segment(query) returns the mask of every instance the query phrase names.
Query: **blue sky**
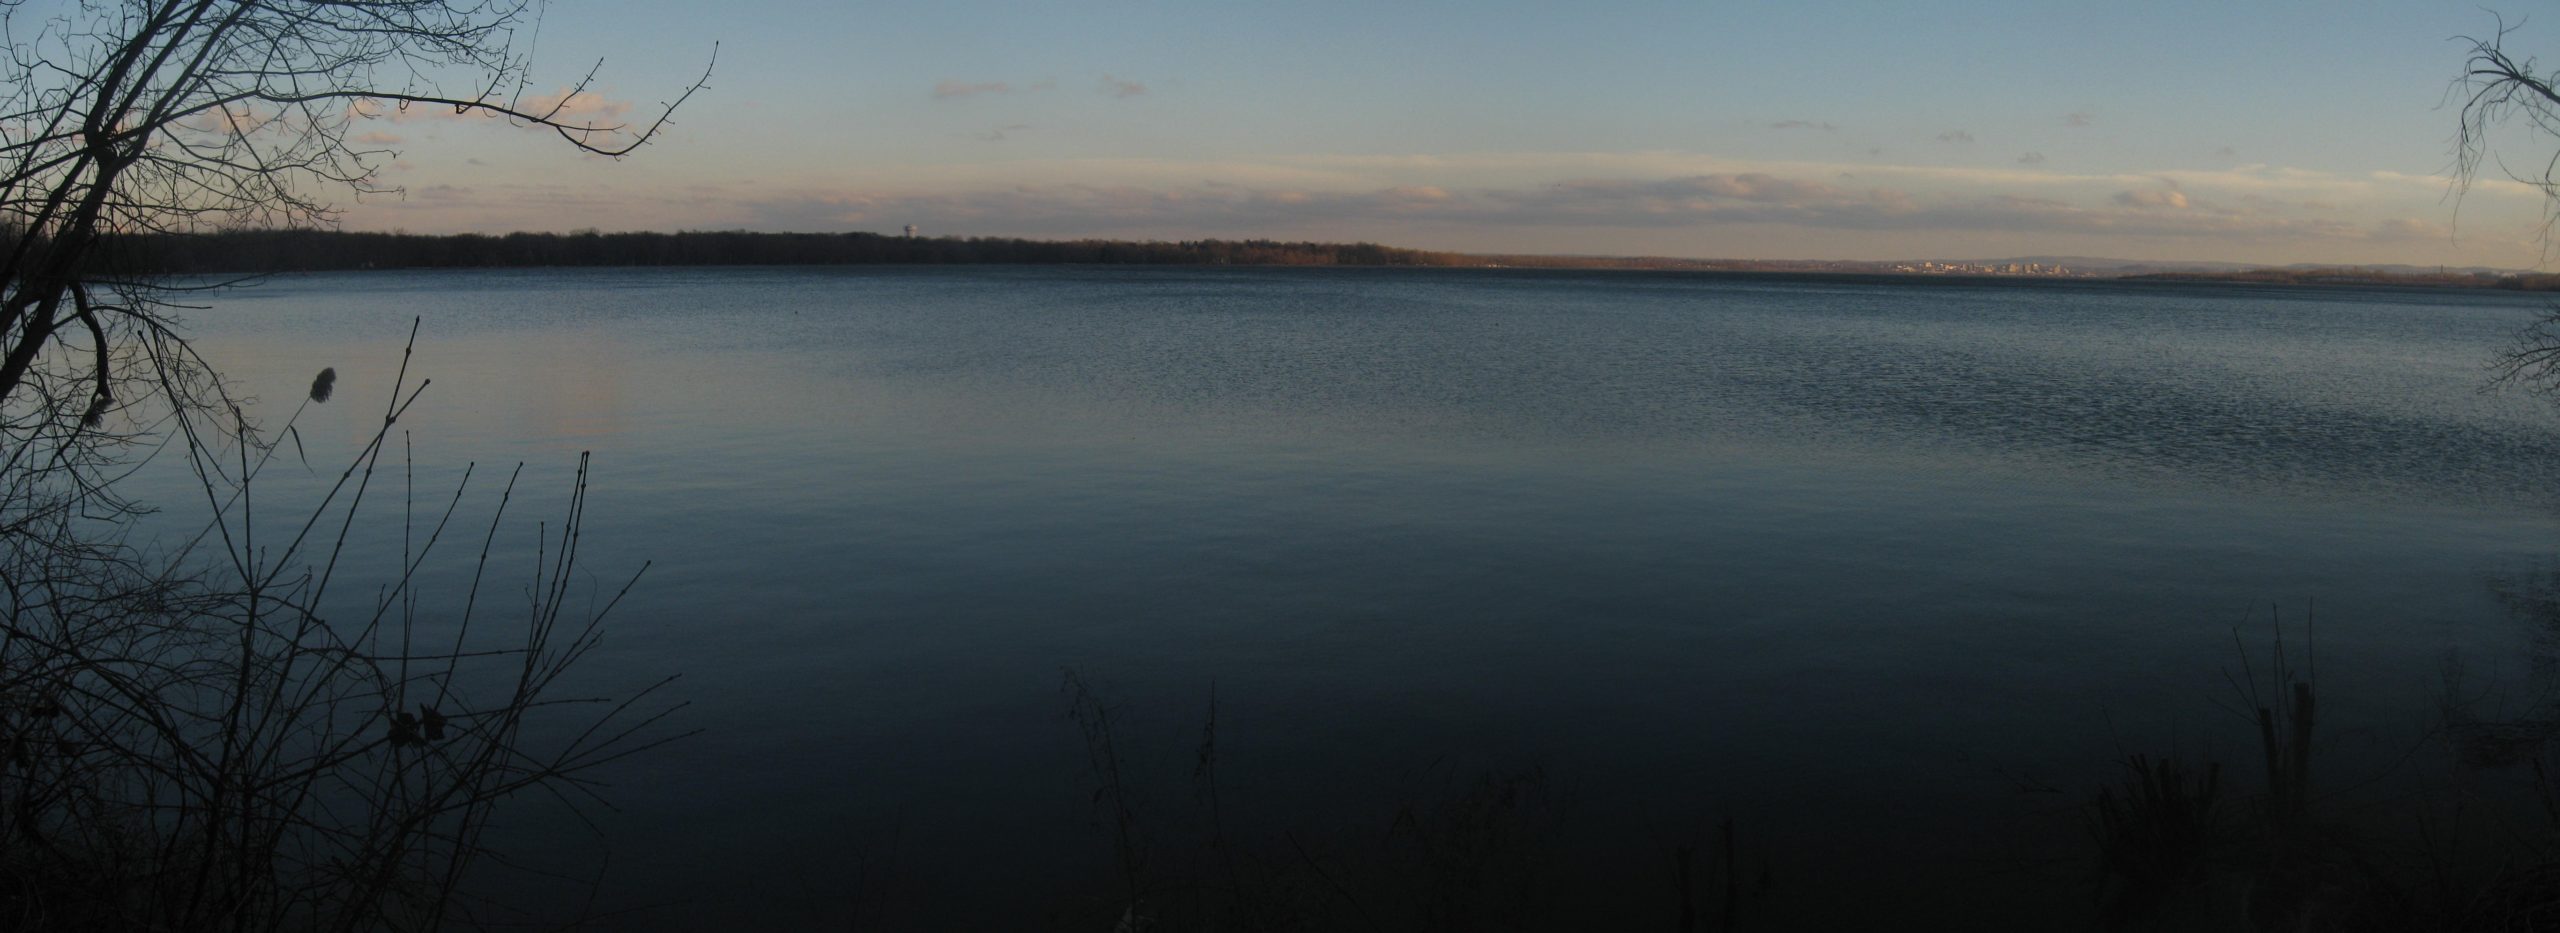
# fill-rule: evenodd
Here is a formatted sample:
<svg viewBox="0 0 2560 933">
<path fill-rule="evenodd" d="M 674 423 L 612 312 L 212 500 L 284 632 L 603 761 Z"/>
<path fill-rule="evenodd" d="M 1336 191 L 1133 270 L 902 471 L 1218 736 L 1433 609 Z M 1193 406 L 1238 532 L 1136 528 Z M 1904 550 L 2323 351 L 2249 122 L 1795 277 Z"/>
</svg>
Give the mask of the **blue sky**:
<svg viewBox="0 0 2560 933">
<path fill-rule="evenodd" d="M 362 230 L 725 229 L 894 231 L 910 222 L 935 235 L 1312 238 L 1466 250 L 1776 258 L 1952 258 L 2064 253 L 2159 259 L 2443 263 L 2527 267 L 2543 263 L 2539 193 L 2493 177 L 2456 204 L 2445 177 L 2456 116 L 2445 94 L 2465 55 L 2455 36 L 2494 29 L 2490 11 L 2458 3 L 2064 5 L 2048 3 L 1180 4 L 864 4 L 744 0 L 721 4 L 559 0 L 548 7 L 534 48 L 542 87 L 561 87 L 603 58 L 597 108 L 639 117 L 682 88 L 720 46 L 713 81 L 657 143 L 619 163 L 579 156 L 538 135 L 467 121 L 386 121 L 376 132 L 400 157 L 384 174 L 406 194 L 347 204 L 346 224 Z M 2516 31 L 2512 50 L 2560 49 L 2560 16 Z M 2549 144 L 2521 128 L 2500 138 L 2512 163 L 2538 164 Z"/>
</svg>

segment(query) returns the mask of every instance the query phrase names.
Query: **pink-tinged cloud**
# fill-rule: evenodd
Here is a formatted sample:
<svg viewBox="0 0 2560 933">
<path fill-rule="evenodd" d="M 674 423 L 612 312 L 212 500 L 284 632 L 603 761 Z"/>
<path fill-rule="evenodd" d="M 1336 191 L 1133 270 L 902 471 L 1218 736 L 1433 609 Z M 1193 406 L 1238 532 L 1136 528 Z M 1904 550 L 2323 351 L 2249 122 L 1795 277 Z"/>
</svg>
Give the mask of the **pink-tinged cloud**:
<svg viewBox="0 0 2560 933">
<path fill-rule="evenodd" d="M 1647 180 L 1585 179 L 1525 187 L 1461 189 L 1405 184 L 1357 192 L 1214 185 L 1166 188 L 1131 185 L 1026 185 L 980 191 L 818 195 L 747 202 L 748 226 L 764 229 L 890 229 L 911 222 L 946 230 L 1034 236 L 1157 235 L 1145 231 L 1201 231 L 1209 235 L 1247 236 L 1277 230 L 1355 231 L 1372 222 L 1433 225 L 1456 229 L 1533 228 L 1746 230 L 1761 225 L 1833 230 L 2211 237 L 2370 239 L 2372 232 L 2345 221 L 2268 216 L 2210 209 L 2174 210 L 2110 199 L 2095 207 L 2060 199 L 2007 195 L 1927 196 L 1890 188 L 1852 188 L 1762 173 L 1734 173 Z M 2167 205 L 2185 197 L 2167 190 L 2133 200 Z"/>
<path fill-rule="evenodd" d="M 1398 204 L 1439 204 L 1451 201 L 1453 196 L 1446 189 L 1436 186 L 1401 185 L 1385 189 L 1379 193 L 1383 203 Z"/>
<path fill-rule="evenodd" d="M 1118 79 L 1106 73 L 1100 80 L 1101 92 L 1111 97 L 1124 99 L 1148 94 L 1148 88 L 1142 83 Z"/>
<path fill-rule="evenodd" d="M 2162 190 L 2120 191 L 2111 198 L 2117 204 L 2135 208 L 2184 210 L 2191 206 L 2188 197 L 2181 190 Z"/>
<path fill-rule="evenodd" d="M 612 128 L 618 126 L 634 107 L 629 101 L 614 99 L 594 91 L 564 88 L 549 93 L 511 98 L 489 98 L 485 107 L 461 107 L 439 104 L 406 104 L 375 98 L 359 98 L 349 104 L 347 114 L 351 119 L 382 120 L 398 123 L 420 120 L 462 119 L 498 119 L 499 115 L 487 107 L 500 107 L 575 127 Z"/>
<path fill-rule="evenodd" d="M 2084 128 L 2092 125 L 2094 118 L 2093 114 L 2086 112 L 2074 112 L 2065 115 L 2064 122 L 2067 127 L 2078 128 Z"/>
<path fill-rule="evenodd" d="M 1013 88 L 1008 82 L 967 82 L 955 80 L 943 80 L 936 84 L 932 92 L 932 97 L 937 100 L 959 99 L 988 94 L 1004 94 L 1012 92 Z"/>
<path fill-rule="evenodd" d="M 2443 225 L 2409 218 L 2388 218 L 2379 223 L 2374 232 L 2375 238 L 2388 239 L 2450 239 L 2451 231 Z"/>
<path fill-rule="evenodd" d="M 592 91 L 574 91 L 564 88 L 549 94 L 525 98 L 517 102 L 515 109 L 532 114 L 578 125 L 598 126 L 620 122 L 633 107 L 628 101 L 610 99 Z"/>
<path fill-rule="evenodd" d="M 243 105 L 235 107 L 226 106 L 199 112 L 175 122 L 179 129 L 190 132 L 228 136 L 245 136 L 281 126 L 299 127 L 308 125 L 297 121 L 289 124 L 284 114 L 278 111 Z"/>
<path fill-rule="evenodd" d="M 2338 205 L 2329 202 L 2314 200 L 2294 200 L 2269 196 L 2251 192 L 2243 192 L 2233 199 L 2238 206 L 2234 210 L 2245 213 L 2263 214 L 2316 211 L 2335 211 Z"/>
<path fill-rule="evenodd" d="M 604 184 L 412 189 L 407 199 L 369 199 L 349 217 L 359 228 L 431 230 L 622 229 L 896 230 L 904 223 L 955 235 L 1134 238 L 1274 236 L 1376 240 L 1423 247 L 1482 248 L 1484 244 L 1585 243 L 1665 243 L 1658 249 L 1713 240 L 1719 253 L 1780 255 L 1801 252 L 1805 242 L 1888 244 L 1915 234 L 1983 243 L 2051 244 L 2063 236 L 2105 251 L 2189 254 L 2246 244 L 2251 251 L 2334 251 L 2351 246 L 2399 252 L 2443 232 L 2422 222 L 2317 214 L 2304 205 L 2241 191 L 2210 200 L 2167 185 L 2121 190 L 2052 187 L 2041 172 L 2017 176 L 2028 189 L 1959 192 L 1885 182 L 1869 187 L 1827 172 L 1821 180 L 1782 172 L 1727 172 L 1651 178 L 1584 178 L 1471 186 L 1407 183 L 1348 189 L 1290 182 L 1029 184 L 915 190 L 780 189 L 734 185 L 633 194 Z M 1528 248 L 1571 253 L 1571 246 L 1549 245 Z"/>
<path fill-rule="evenodd" d="M 356 135 L 349 140 L 357 145 L 397 145 L 404 141 L 400 135 L 388 132 L 374 131 Z"/>
</svg>

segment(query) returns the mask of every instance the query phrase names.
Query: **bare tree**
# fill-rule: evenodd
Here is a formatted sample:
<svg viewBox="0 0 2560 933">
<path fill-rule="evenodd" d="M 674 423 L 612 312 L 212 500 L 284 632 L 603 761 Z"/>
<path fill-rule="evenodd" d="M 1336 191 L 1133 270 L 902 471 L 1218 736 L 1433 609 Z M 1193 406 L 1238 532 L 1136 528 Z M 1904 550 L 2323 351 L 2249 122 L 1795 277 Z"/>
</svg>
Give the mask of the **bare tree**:
<svg viewBox="0 0 2560 933">
<path fill-rule="evenodd" d="M 2498 161 L 2506 177 L 2536 187 L 2560 205 L 2560 148 L 2551 145 L 2560 135 L 2560 72 L 2541 74 L 2537 61 L 2529 56 L 2519 59 L 2505 49 L 2505 41 L 2520 25 L 2498 20 L 2496 29 L 2484 37 L 2458 37 L 2469 46 L 2467 59 L 2451 90 L 2462 99 L 2454 151 L 2457 192 L 2468 191 L 2484 162 Z M 2535 132 L 2534 148 L 2551 150 L 2520 170 L 2495 157 L 2492 145 L 2493 131 L 2516 122 Z M 2546 212 L 2546 227 L 2560 215 Z"/>
<path fill-rule="evenodd" d="M 123 278 L 102 242 L 123 233 L 323 222 L 332 218 L 331 195 L 385 191 L 376 173 L 390 153 L 360 144 L 352 128 L 366 120 L 420 107 L 483 115 L 556 132 L 568 145 L 604 156 L 622 156 L 651 141 L 678 105 L 707 82 L 708 71 L 643 126 L 597 121 L 572 106 L 593 82 L 593 70 L 563 93 L 533 96 L 530 66 L 514 39 L 533 13 L 532 0 L 85 0 L 29 6 L 25 0 L 0 0 L 7 58 L 0 66 L 0 219 L 8 235 L 0 269 L 0 443 L 47 439 L 79 426 L 95 427 L 107 411 L 156 390 L 178 390 L 182 407 L 197 401 L 190 365 L 148 289 Z"/>
<path fill-rule="evenodd" d="M 2539 189 L 2545 195 L 2541 237 L 2546 261 L 2553 244 L 2553 226 L 2560 223 L 2560 71 L 2545 73 L 2532 56 L 2520 58 L 2506 49 L 2506 41 L 2519 25 L 2500 18 L 2487 36 L 2460 38 L 2469 46 L 2466 61 L 2451 90 L 2461 101 L 2454 150 L 2455 189 L 2458 197 L 2476 182 L 2483 164 L 2495 162 L 2507 178 Z M 2495 385 L 2519 385 L 2544 394 L 2560 393 L 2560 308 L 2523 327 L 2490 365 Z M 2530 131 L 2531 141 L 2521 144 L 2522 151 L 2536 153 L 2530 160 L 2511 163 L 2497 154 L 2502 147 L 2493 144 L 2494 131 L 2517 126 Z"/>
<path fill-rule="evenodd" d="M 535 0 L 0 0 L 0 929 L 434 929 L 454 918 L 455 895 L 496 802 L 532 790 L 576 794 L 578 772 L 647 744 L 653 716 L 617 700 L 546 744 L 527 740 L 528 717 L 567 702 L 552 693 L 562 672 L 595 644 L 596 624 L 619 597 L 571 605 L 585 482 L 583 463 L 563 520 L 541 532 L 520 626 L 474 624 L 498 519 L 491 518 L 464 590 L 435 607 L 412 584 L 454 518 L 469 481 L 439 517 L 413 518 L 405 488 L 398 504 L 399 562 L 369 595 L 331 591 L 347 541 L 383 514 L 382 495 L 367 501 L 378 467 L 399 465 L 407 441 L 394 427 L 424 386 L 403 367 L 377 433 L 283 541 L 251 513 L 253 479 L 277 449 L 187 343 L 170 313 L 188 291 L 125 264 L 117 244 L 131 234 L 331 223 L 333 197 L 388 191 L 376 174 L 390 154 L 359 143 L 363 122 L 429 107 L 550 132 L 584 152 L 618 158 L 651 141 L 709 72 L 640 124 L 594 121 L 577 105 L 596 72 L 553 94 L 537 94 L 517 35 L 539 15 Z M 117 478 L 144 442 L 180 449 L 212 516 L 193 543 L 162 554 L 127 546 Z M 306 404 L 329 400 L 335 373 L 323 372 Z M 496 495 L 499 515 L 518 494 L 511 478 Z"/>
</svg>

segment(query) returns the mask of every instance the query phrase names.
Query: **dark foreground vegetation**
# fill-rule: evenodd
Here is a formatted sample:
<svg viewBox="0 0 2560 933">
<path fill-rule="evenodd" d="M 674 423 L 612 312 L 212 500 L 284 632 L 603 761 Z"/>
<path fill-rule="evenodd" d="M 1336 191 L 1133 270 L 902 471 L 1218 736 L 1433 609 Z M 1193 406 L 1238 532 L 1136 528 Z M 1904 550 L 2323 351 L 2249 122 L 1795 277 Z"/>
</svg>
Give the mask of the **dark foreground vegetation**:
<svg viewBox="0 0 2560 933">
<path fill-rule="evenodd" d="M 1575 797 L 1614 790 L 1576 785 L 1570 765 L 1494 768 L 1442 780 L 1372 814 L 1338 813 L 1349 829 L 1244 829 L 1252 805 L 1220 791 L 1225 742 L 1212 693 L 1191 755 L 1144 748 L 1100 690 L 1070 672 L 1064 688 L 1069 717 L 1087 752 L 1094 836 L 1092 885 L 1049 917 L 1051 928 L 1104 930 L 1650 930 L 1963 929 L 2480 933 L 2560 930 L 2560 760 L 2552 757 L 2560 723 L 2547 701 L 2488 717 L 2452 671 L 2432 729 L 2387 741 L 2385 760 L 2337 753 L 2341 736 L 2370 732 L 2370 724 L 2333 722 L 2303 646 L 2288 650 L 2280 634 L 2271 646 L 2234 657 L 2229 695 L 2210 699 L 2237 715 L 2231 760 L 2191 748 L 2127 753 L 2114 780 L 2095 786 L 2048 788 L 2041 817 L 2064 843 L 1984 870 L 1948 870 L 1978 857 L 1955 845 L 1901 855 L 1900 878 L 1843 878 L 1808 870 L 1804 841 L 1788 835 L 1819 814 L 1764 812 L 1699 820 L 1666 819 L 1649 838 L 1576 839 Z M 2521 617 L 2560 622 L 2560 591 L 2547 576 L 2498 585 Z M 894 897 L 859 915 L 896 926 Z"/>
<path fill-rule="evenodd" d="M 500 806 L 577 790 L 578 774 L 657 742 L 640 737 L 666 708 L 635 714 L 634 700 L 563 695 L 560 679 L 599 643 L 601 622 L 637 574 L 601 601 L 585 591 L 592 576 L 577 562 L 587 480 L 584 460 L 557 524 L 535 526 L 530 577 L 491 571 L 489 558 L 509 540 L 508 501 L 533 495 L 511 475 L 492 489 L 466 472 L 441 514 L 423 510 L 394 426 L 421 389 L 403 375 L 379 428 L 307 513 L 252 521 L 258 479 L 270 466 L 303 469 L 298 457 L 239 432 L 224 440 L 183 412 L 177 429 L 207 446 L 187 451 L 212 518 L 176 547 L 94 529 L 97 515 L 132 505 L 69 483 L 61 470 L 30 469 L 18 447 L 0 462 L 0 749 L 0 930 L 436 930 L 501 922 L 517 908 L 468 898 L 466 888 L 489 873 L 483 836 Z M 437 566 L 465 568 L 466 588 L 431 594 L 419 592 L 417 578 Z M 395 567 L 353 558 L 388 532 L 401 536 Z M 461 528 L 455 511 L 473 492 L 490 517 L 479 528 Z M 335 391 L 334 371 L 322 372 L 305 405 L 326 403 Z"/>
<path fill-rule="evenodd" d="M 535 8 L 516 2 L 277 0 L 102 2 L 77 4 L 4 42 L 0 195 L 17 235 L 0 239 L 0 930 L 427 930 L 518 922 L 471 891 L 501 860 L 487 847 L 493 814 L 527 799 L 591 800 L 593 769 L 663 740 L 651 687 L 594 699 L 562 679 L 592 649 L 620 587 L 593 591 L 578 558 L 586 474 L 577 476 L 555 523 L 502 538 L 514 481 L 496 482 L 488 523 L 453 521 L 470 478 L 441 506 L 410 484 L 403 417 L 425 383 L 396 374 L 379 424 L 313 503 L 253 521 L 256 477 L 302 458 L 292 422 L 257 424 L 166 314 L 183 297 L 125 275 L 456 266 L 1046 262 L 1434 265 L 1858 270 L 1853 265 L 1465 256 L 1357 244 L 1065 242 L 729 233 L 419 237 L 292 230 L 330 217 L 314 190 L 366 188 L 379 160 L 352 129 L 378 107 L 416 105 L 492 115 L 606 156 L 632 153 L 659 127 L 601 126 L 487 89 L 532 86 L 517 40 Z M 2244 672 L 2243 711 L 2257 733 L 2249 761 L 2130 756 L 2118 784 L 2085 792 L 2086 847 L 2062 874 L 2081 896 L 2078 926 L 2157 929 L 2524 931 L 2560 928 L 2560 795 L 2545 747 L 2560 718 L 2546 703 L 2521 716 L 2471 717 L 2453 703 L 2426 748 L 2444 765 L 2413 793 L 2360 797 L 2322 765 L 2320 685 L 2280 661 Z M 1085 747 L 1107 882 L 1064 927 L 1087 930 L 1783 929 L 1803 926 L 1781 900 L 1791 894 L 1731 822 L 1660 846 L 1654 896 L 1617 902 L 1643 925 L 1590 916 L 1551 887 L 1554 784 L 1543 770 L 1493 772 L 1389 813 L 1368 848 L 1231 830 L 1214 700 L 1188 768 L 1197 817 L 1176 823 L 1132 791 L 1148 779 L 1110 705 L 1070 678 L 1066 706 Z M 153 455 L 190 476 L 206 516 L 194 537 L 146 538 L 121 480 Z M 2504 114 L 2560 97 L 2481 41 L 2462 139 Z M 1881 929 L 1964 924 L 1880 904 L 1866 908 Z M 448 554 L 454 588 L 422 593 L 423 566 Z M 483 580 L 493 553 L 520 561 L 521 579 Z M 307 398 L 326 405 L 336 374 L 322 369 Z M 283 229 L 215 234 L 135 232 L 263 226 Z"/>
<path fill-rule="evenodd" d="M 465 470 L 439 512 L 412 482 L 405 416 L 427 385 L 404 359 L 371 436 L 342 461 L 310 463 L 291 415 L 264 422 L 170 317 L 175 302 L 198 297 L 118 263 L 120 244 L 142 247 L 146 231 L 322 223 L 327 191 L 364 190 L 380 155 L 357 142 L 359 123 L 412 104 L 501 119 L 601 156 L 627 154 L 646 142 L 699 81 L 648 126 L 594 125 L 556 105 L 496 93 L 533 84 L 521 39 L 540 8 L 527 0 L 99 0 L 10 7 L 0 63 L 0 320 L 0 931 L 290 931 L 437 930 L 510 919 L 472 891 L 506 866 L 487 852 L 493 814 L 531 801 L 591 799 L 581 773 L 648 744 L 647 686 L 596 703 L 561 680 L 594 645 L 618 589 L 598 598 L 579 558 L 586 470 L 526 534 L 517 521 L 535 490 Z M 308 471 L 314 498 L 287 504 L 263 498 L 269 467 Z M 183 502 L 140 502 L 135 475 L 157 469 Z M 318 363 L 306 405 L 333 398 L 337 374 Z M 441 572 L 450 583 L 423 594 L 420 578 Z"/>
</svg>

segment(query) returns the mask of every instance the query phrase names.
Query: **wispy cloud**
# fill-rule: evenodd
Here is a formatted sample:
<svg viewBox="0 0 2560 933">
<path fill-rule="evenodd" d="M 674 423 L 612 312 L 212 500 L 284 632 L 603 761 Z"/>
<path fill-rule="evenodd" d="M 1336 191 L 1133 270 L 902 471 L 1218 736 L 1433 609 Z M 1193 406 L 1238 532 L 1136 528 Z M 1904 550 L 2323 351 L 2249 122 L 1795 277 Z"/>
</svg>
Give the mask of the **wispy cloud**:
<svg viewBox="0 0 2560 933">
<path fill-rule="evenodd" d="M 1100 92 L 1112 97 L 1123 99 L 1145 95 L 1150 91 L 1145 85 L 1139 82 L 1119 79 L 1109 74 L 1103 74 L 1100 79 Z"/>
<path fill-rule="evenodd" d="M 932 90 L 932 98 L 938 100 L 962 99 L 981 95 L 1010 93 L 1014 90 L 1010 83 L 1001 81 L 989 82 L 971 82 L 946 79 L 937 83 Z"/>
<path fill-rule="evenodd" d="M 1970 144 L 1974 142 L 1975 138 L 1969 131 L 1962 129 L 1956 129 L 1939 134 L 1936 138 L 1940 141 L 1944 142 Z"/>
<path fill-rule="evenodd" d="M 552 93 L 523 98 L 516 103 L 516 110 L 576 124 L 595 125 L 618 122 L 625 118 L 633 106 L 630 101 L 610 98 L 597 92 L 563 88 Z"/>
<path fill-rule="evenodd" d="M 2015 161 L 2020 164 L 2029 165 L 2039 165 L 2047 163 L 2047 157 L 2040 152 L 2029 151 L 2019 156 Z"/>
<path fill-rule="evenodd" d="M 372 229 L 742 228 L 776 230 L 894 230 L 903 223 L 981 235 L 1370 239 L 1433 248 L 1575 251 L 1555 244 L 1688 255 L 1897 257 L 1913 233 L 1990 250 L 2076 249 L 2132 257 L 2220 256 L 2273 260 L 2533 262 L 2532 251 L 2508 257 L 2505 226 L 2526 227 L 2541 216 L 2539 192 L 2475 188 L 2459 245 L 2427 218 L 2450 224 L 2445 178 L 2425 175 L 2326 172 L 2259 165 L 2212 171 L 2072 174 L 2032 162 L 1971 167 L 1736 160 L 1680 152 L 1277 156 L 1234 162 L 1147 159 L 957 162 L 911 167 L 880 183 L 858 187 L 731 184 L 724 193 L 661 190 L 635 194 L 605 185 L 433 188 L 422 178 L 407 201 L 368 201 L 350 220 Z M 980 136 L 991 141 L 1025 127 L 1007 124 Z"/>
<path fill-rule="evenodd" d="M 2179 210 L 2185 210 L 2192 205 L 2184 192 L 2173 189 L 2130 190 L 2117 192 L 2111 199 L 2115 204 L 2142 209 L 2161 208 Z"/>
<path fill-rule="evenodd" d="M 2386 239 L 2446 239 L 2452 236 L 2451 230 L 2444 225 L 2410 218 L 2396 217 L 2385 219 L 2378 224 L 2373 236 Z"/>
<path fill-rule="evenodd" d="M 247 136 L 278 130 L 290 131 L 310 126 L 310 121 L 298 118 L 291 113 L 274 108 L 243 105 L 223 106 L 197 113 L 174 122 L 177 128 L 192 133 L 227 136 Z M 20 132 L 28 132 L 29 128 L 22 124 L 14 124 L 12 128 Z"/>
<path fill-rule="evenodd" d="M 1434 185 L 1454 191 L 1537 187 L 1565 179 L 1636 180 L 1759 173 L 1776 177 L 1828 179 L 1847 171 L 1876 183 L 1923 194 L 2016 194 L 2104 202 L 2115 192 L 2174 183 L 2192 195 L 2230 199 L 2246 193 L 2351 206 L 2394 201 L 2435 206 L 2449 190 L 2450 179 L 2437 175 L 2379 172 L 2345 173 L 2255 164 L 2218 168 L 2115 173 L 2069 172 L 2005 162 L 1989 165 L 1921 165 L 1858 161 L 1742 159 L 1679 151 L 1626 152 L 1496 152 L 1440 154 L 1294 154 L 1239 160 L 1194 160 L 1147 158 L 1094 158 L 1045 160 L 1038 163 L 957 161 L 912 164 L 895 169 L 898 184 L 912 190 L 970 190 L 1013 186 L 1028 177 L 1077 180 L 1094 185 L 1160 186 L 1180 179 L 1261 189 L 1370 190 L 1398 185 Z M 2467 205 L 2540 213 L 2541 194 L 2533 188 L 2502 179 L 2480 178 Z"/>
<path fill-rule="evenodd" d="M 1490 226 L 1653 229 L 1744 230 L 1766 226 L 1855 231 L 1946 231 L 2021 234 L 2072 233 L 2165 238 L 2354 239 L 2408 235 L 2419 228 L 2400 223 L 2371 229 L 2340 219 L 2279 216 L 2207 208 L 2170 189 L 2128 190 L 2094 204 L 2065 198 L 1994 194 L 1932 196 L 1888 187 L 1854 187 L 1755 172 L 1638 180 L 1570 180 L 1535 186 L 1469 189 L 1407 184 L 1355 191 L 1264 189 L 1232 185 L 1037 185 L 963 192 L 843 194 L 772 199 L 751 206 L 755 225 L 886 228 L 919 220 L 946 228 L 968 227 L 1026 235 L 1079 235 L 1128 229 L 1199 230 L 1244 236 L 1259 230 L 1360 229 L 1363 222 L 1425 223 L 1472 229 Z"/>
<path fill-rule="evenodd" d="M 2065 126 L 2075 128 L 2083 128 L 2091 126 L 2094 121 L 2094 115 L 2084 111 L 2077 111 L 2065 115 L 2063 121 Z"/>
<path fill-rule="evenodd" d="M 1832 123 L 1794 119 L 1771 122 L 1767 127 L 1775 130 L 1810 129 L 1825 131 L 1834 131 L 1838 128 Z"/>
<path fill-rule="evenodd" d="M 612 128 L 622 124 L 634 108 L 632 102 L 595 91 L 563 87 L 547 93 L 488 99 L 488 106 L 505 108 L 574 127 Z M 400 104 L 374 98 L 357 98 L 348 104 L 346 114 L 353 119 L 399 123 L 424 120 L 508 120 L 488 109 L 478 107 L 460 108 L 448 105 Z"/>
</svg>

